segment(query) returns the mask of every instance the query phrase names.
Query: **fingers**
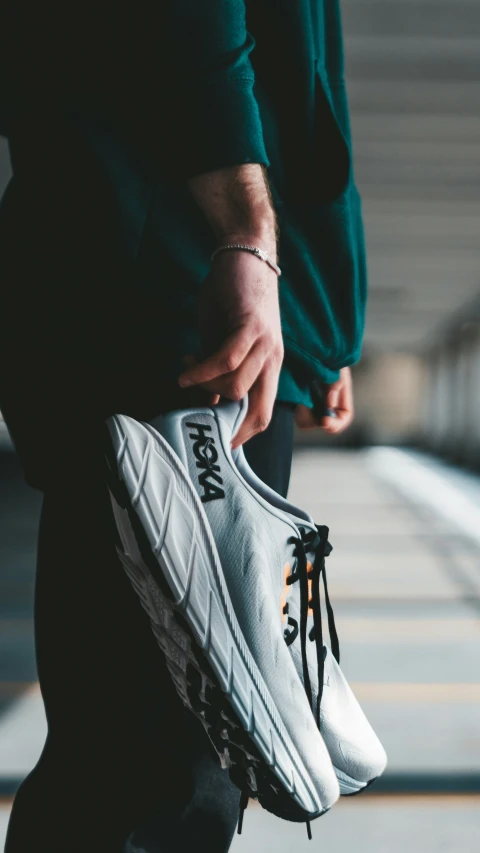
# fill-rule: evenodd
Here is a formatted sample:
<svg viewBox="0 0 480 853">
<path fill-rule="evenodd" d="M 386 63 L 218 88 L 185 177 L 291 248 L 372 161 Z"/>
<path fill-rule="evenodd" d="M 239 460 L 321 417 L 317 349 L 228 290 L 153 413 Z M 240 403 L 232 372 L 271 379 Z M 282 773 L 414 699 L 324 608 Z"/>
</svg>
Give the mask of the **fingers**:
<svg viewBox="0 0 480 853">
<path fill-rule="evenodd" d="M 334 383 L 336 384 L 331 385 L 325 397 L 325 405 L 326 411 L 330 409 L 335 411 L 340 405 L 341 387 L 339 383 Z"/>
<path fill-rule="evenodd" d="M 334 434 L 339 431 L 340 419 L 340 405 L 341 387 L 339 383 L 335 383 L 329 387 L 328 391 L 325 396 L 324 406 L 325 410 L 325 414 L 320 421 L 320 427 L 330 434 Z"/>
<path fill-rule="evenodd" d="M 232 448 L 235 449 L 247 441 L 256 434 L 266 429 L 270 422 L 277 391 L 279 373 L 275 364 L 270 362 L 261 373 L 249 392 L 249 402 L 248 413 L 239 430 L 232 442 Z"/>
<path fill-rule="evenodd" d="M 238 401 L 242 399 L 247 395 L 257 379 L 264 366 L 266 358 L 264 347 L 260 345 L 255 345 L 248 353 L 243 362 L 238 369 L 234 371 L 215 378 L 209 382 L 203 383 L 202 388 L 217 393 L 230 400 Z"/>
<path fill-rule="evenodd" d="M 179 377 L 179 385 L 185 388 L 194 385 L 204 385 L 220 376 L 233 372 L 241 365 L 252 346 L 253 342 L 250 331 L 243 327 L 230 335 L 224 342 L 218 351 L 203 361 L 187 368 Z"/>
<path fill-rule="evenodd" d="M 353 392 L 350 369 L 348 368 L 341 369 L 341 377 L 339 381 L 330 387 L 326 397 L 326 410 L 331 410 L 335 414 L 335 418 L 327 414 L 322 418 L 321 425 L 324 430 L 330 434 L 337 434 L 343 431 L 352 423 L 354 416 Z"/>
<path fill-rule="evenodd" d="M 207 392 L 236 401 L 243 399 L 249 392 L 268 362 L 277 382 L 283 358 L 283 348 L 280 341 L 275 343 L 274 338 L 265 335 L 251 343 L 251 335 L 242 328 L 229 337 L 218 352 L 201 363 L 195 363 L 192 359 L 184 360 L 188 368 L 179 376 L 179 385 L 184 388 L 200 387 Z"/>
<path fill-rule="evenodd" d="M 326 416 L 322 418 L 321 425 L 322 429 L 329 434 L 336 434 L 345 430 L 353 421 L 353 412 L 338 408 L 335 411 L 336 416 L 332 417 Z"/>
</svg>

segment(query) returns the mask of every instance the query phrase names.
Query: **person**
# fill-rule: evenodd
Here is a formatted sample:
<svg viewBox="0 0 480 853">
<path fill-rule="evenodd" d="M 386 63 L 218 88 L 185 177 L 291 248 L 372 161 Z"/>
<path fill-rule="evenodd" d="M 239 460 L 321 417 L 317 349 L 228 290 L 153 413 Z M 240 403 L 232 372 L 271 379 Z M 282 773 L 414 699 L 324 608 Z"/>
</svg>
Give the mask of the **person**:
<svg viewBox="0 0 480 853">
<path fill-rule="evenodd" d="M 119 565 L 103 471 L 101 435 L 105 417 L 118 411 L 143 419 L 199 400 L 249 396 L 248 414 L 237 437 L 258 476 L 284 496 L 288 488 L 294 422 L 338 434 L 352 421 L 353 409 L 350 368 L 360 357 L 366 297 L 365 262 L 360 201 L 353 176 L 338 0 L 229 0 L 177 0 L 158 4 L 86 2 L 73 18 L 72 7 L 52 1 L 4 8 L 1 13 L 0 131 L 8 138 L 13 174 L 0 208 L 0 261 L 4 289 L 0 341 L 0 404 L 30 484 L 45 491 L 39 534 L 35 613 L 38 674 L 48 722 L 48 736 L 41 758 L 15 797 L 7 840 L 6 853 L 142 850 L 153 851 L 228 850 L 239 814 L 239 794 L 217 763 L 201 725 L 183 711 L 144 617 Z M 281 273 L 250 251 L 238 248 L 212 253 L 228 245 L 260 248 Z"/>
</svg>

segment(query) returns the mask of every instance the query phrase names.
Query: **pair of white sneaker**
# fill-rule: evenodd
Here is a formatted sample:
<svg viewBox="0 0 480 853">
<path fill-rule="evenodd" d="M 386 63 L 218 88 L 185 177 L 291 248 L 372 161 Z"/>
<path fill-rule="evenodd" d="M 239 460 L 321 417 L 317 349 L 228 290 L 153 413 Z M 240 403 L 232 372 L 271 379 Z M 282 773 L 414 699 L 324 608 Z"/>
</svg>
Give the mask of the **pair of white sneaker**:
<svg viewBox="0 0 480 853">
<path fill-rule="evenodd" d="M 353 794 L 363 789 L 384 771 L 387 756 L 342 674 L 338 662 L 338 644 L 326 586 L 324 560 L 329 551 L 326 528 L 317 528 L 310 517 L 264 485 L 249 467 L 242 450 L 231 452 L 231 441 L 245 414 L 246 404 L 230 404 L 170 413 L 144 425 L 122 414 L 109 419 L 110 451 L 109 484 L 121 542 L 120 556 L 147 612 L 180 696 L 204 724 L 225 768 L 247 796 L 257 797 L 265 808 L 289 820 L 309 820 L 327 811 L 341 794 Z M 324 579 L 331 648 L 323 643 L 319 582 Z"/>
</svg>

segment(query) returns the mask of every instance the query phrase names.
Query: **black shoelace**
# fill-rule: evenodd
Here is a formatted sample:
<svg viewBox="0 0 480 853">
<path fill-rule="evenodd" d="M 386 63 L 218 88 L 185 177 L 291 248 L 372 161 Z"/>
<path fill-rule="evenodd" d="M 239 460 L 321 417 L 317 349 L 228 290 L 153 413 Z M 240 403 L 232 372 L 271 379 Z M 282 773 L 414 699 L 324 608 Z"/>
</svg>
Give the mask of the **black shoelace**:
<svg viewBox="0 0 480 853">
<path fill-rule="evenodd" d="M 339 642 L 335 624 L 334 615 L 328 592 L 325 559 L 332 551 L 332 547 L 328 540 L 329 529 L 323 525 L 317 525 L 315 530 L 299 527 L 300 536 L 291 536 L 287 544 L 293 544 L 295 561 L 292 571 L 286 580 L 287 586 L 299 581 L 300 585 L 300 625 L 289 614 L 288 602 L 284 605 L 283 612 L 287 617 L 287 627 L 284 632 L 284 638 L 287 645 L 291 645 L 300 633 L 304 687 L 318 726 L 320 726 L 320 709 L 324 683 L 324 651 L 320 589 L 320 581 L 323 580 L 324 593 L 331 649 L 336 661 L 340 661 Z M 313 613 L 313 625 L 308 640 L 316 642 L 318 686 L 318 690 L 315 710 L 313 706 L 313 698 L 307 660 L 307 625 L 309 608 Z M 244 812 L 248 804 L 248 794 L 242 792 L 238 833 L 242 831 Z M 309 841 L 312 837 L 310 821 L 306 820 L 306 825 Z M 313 562 L 309 564 L 307 554 L 314 554 Z"/>
<path fill-rule="evenodd" d="M 300 582 L 300 627 L 292 617 L 288 616 L 288 623 L 291 630 L 286 629 L 284 635 L 287 645 L 291 644 L 300 632 L 304 686 L 318 725 L 320 725 L 320 708 L 324 683 L 324 652 L 320 584 L 323 580 L 324 594 L 331 648 L 334 656 L 338 663 L 340 659 L 339 642 L 335 624 L 334 615 L 329 596 L 325 562 L 325 558 L 333 551 L 328 539 L 328 528 L 322 525 L 313 530 L 299 527 L 299 537 L 294 536 L 289 539 L 289 543 L 294 545 L 295 564 L 292 572 L 287 579 L 287 584 Z M 313 699 L 307 659 L 307 623 L 309 608 L 313 613 L 313 626 L 309 634 L 309 640 L 316 643 L 317 660 L 318 690 L 315 706 L 313 709 Z M 307 555 L 314 554 L 313 561 L 309 564 Z M 288 602 L 284 608 L 284 613 L 288 615 Z"/>
<path fill-rule="evenodd" d="M 291 584 L 299 580 L 301 597 L 300 635 L 304 684 L 308 699 L 318 725 L 320 728 L 320 710 L 324 684 L 324 667 L 325 655 L 324 651 L 320 589 L 320 581 L 323 580 L 324 594 L 331 648 L 334 656 L 338 663 L 340 659 L 339 642 L 335 624 L 334 615 L 329 596 L 326 572 L 325 559 L 332 551 L 332 547 L 328 540 L 329 531 L 327 527 L 317 525 L 315 530 L 299 528 L 300 537 L 291 537 L 289 543 L 295 546 L 294 553 L 296 564 L 286 583 Z M 315 708 L 313 708 L 313 699 L 307 659 L 306 642 L 306 633 L 309 608 L 313 613 L 313 625 L 309 633 L 309 640 L 316 643 L 318 688 Z M 285 630 L 284 635 L 287 645 L 291 644 L 298 634 L 298 626 L 290 616 L 287 623 L 293 627 L 291 631 Z M 308 839 L 312 839 L 310 820 L 306 824 Z M 314 553 L 313 563 L 309 563 L 306 555 Z M 288 614 L 288 602 L 284 608 L 284 613 Z"/>
</svg>

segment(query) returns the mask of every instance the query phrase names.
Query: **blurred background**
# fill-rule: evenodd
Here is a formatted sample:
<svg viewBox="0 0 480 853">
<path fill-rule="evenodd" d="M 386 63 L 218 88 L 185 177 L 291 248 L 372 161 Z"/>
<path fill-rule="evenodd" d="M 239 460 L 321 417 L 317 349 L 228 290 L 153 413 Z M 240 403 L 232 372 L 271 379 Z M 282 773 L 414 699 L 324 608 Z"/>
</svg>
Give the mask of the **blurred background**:
<svg viewBox="0 0 480 853">
<path fill-rule="evenodd" d="M 480 328 L 480 3 L 476 0 L 343 0 L 347 66 L 358 182 L 363 198 L 369 255 L 370 297 L 364 358 L 355 371 L 357 422 L 342 442 L 326 443 L 314 433 L 298 435 L 290 495 L 330 527 L 334 551 L 329 560 L 329 580 L 342 642 L 342 667 L 385 745 L 390 761 L 386 775 L 365 795 L 346 800 L 313 826 L 314 840 L 308 843 L 303 827 L 281 823 L 254 806 L 246 813 L 243 835 L 234 840 L 233 853 L 324 851 L 342 853 L 355 847 L 356 853 L 452 853 L 477 851 L 480 832 L 480 482 Z M 0 423 L 0 849 L 3 841 L 12 795 L 41 750 L 46 728 L 36 681 L 32 626 L 35 541 L 41 496 L 25 487 L 6 432 Z M 6 145 L 0 149 L 0 194 L 10 177 Z"/>
</svg>

